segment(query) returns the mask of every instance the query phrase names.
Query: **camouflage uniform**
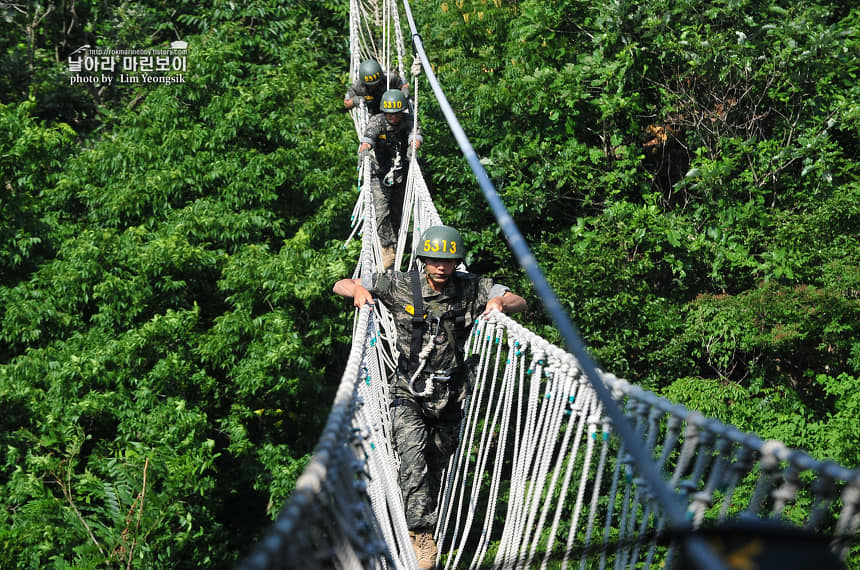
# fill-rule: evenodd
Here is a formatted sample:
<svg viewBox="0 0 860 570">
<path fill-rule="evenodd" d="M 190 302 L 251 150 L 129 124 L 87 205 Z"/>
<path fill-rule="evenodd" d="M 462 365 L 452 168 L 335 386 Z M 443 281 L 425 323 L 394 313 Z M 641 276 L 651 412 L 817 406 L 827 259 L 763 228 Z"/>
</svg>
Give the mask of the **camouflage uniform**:
<svg viewBox="0 0 860 570">
<path fill-rule="evenodd" d="M 401 89 L 405 82 L 398 74 L 392 74 L 389 76 L 384 76 L 379 82 L 374 85 L 368 85 L 360 80 L 355 81 L 349 88 L 344 99 L 353 99 L 357 96 L 363 99 L 366 109 L 370 115 L 377 115 L 380 111 L 379 107 L 381 98 L 384 92 L 389 89 Z"/>
<path fill-rule="evenodd" d="M 387 120 L 385 112 L 372 116 L 359 140 L 363 143 L 369 143 L 372 147 L 370 151 L 365 151 L 371 156 L 371 186 L 374 202 L 378 235 L 383 246 L 395 244 L 397 240 L 409 160 L 407 152 L 413 140 L 423 140 L 420 134 L 412 134 L 413 120 L 412 115 L 404 114 L 399 124 L 395 126 Z M 397 171 L 398 178 L 391 186 L 383 184 L 382 180 L 391 169 L 399 152 L 401 160 L 401 170 Z"/>
<path fill-rule="evenodd" d="M 410 273 L 387 272 L 374 276 L 370 292 L 394 314 L 401 363 L 392 380 L 392 400 L 391 408 L 394 446 L 400 457 L 399 482 L 405 506 L 407 525 L 410 530 L 432 531 L 437 521 L 437 499 L 442 473 L 458 444 L 462 413 L 460 403 L 471 388 L 472 371 L 469 363 L 457 366 L 463 360 L 464 345 L 476 317 L 482 314 L 488 299 L 505 294 L 508 288 L 475 274 L 456 272 L 440 294 L 431 288 L 424 273 L 418 273 L 426 316 L 421 342 L 422 349 L 428 342 L 435 342 L 435 349 L 428 357 L 421 382 L 416 382 L 416 389 L 422 389 L 434 371 L 450 371 L 449 381 L 433 380 L 433 393 L 426 397 L 415 396 L 410 389 L 409 382 L 414 370 L 407 369 L 412 340 L 414 301 Z M 464 312 L 464 328 L 455 338 L 451 312 L 457 303 L 455 279 L 459 282 L 461 294 L 459 305 Z M 440 316 L 442 321 L 437 328 L 431 323 Z"/>
</svg>

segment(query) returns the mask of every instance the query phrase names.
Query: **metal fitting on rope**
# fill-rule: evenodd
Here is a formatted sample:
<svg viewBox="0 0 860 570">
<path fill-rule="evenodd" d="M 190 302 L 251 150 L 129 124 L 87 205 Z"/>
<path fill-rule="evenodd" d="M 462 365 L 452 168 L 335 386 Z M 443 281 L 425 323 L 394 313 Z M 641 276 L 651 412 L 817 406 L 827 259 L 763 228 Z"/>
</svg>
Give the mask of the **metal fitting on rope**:
<svg viewBox="0 0 860 570">
<path fill-rule="evenodd" d="M 418 356 L 419 364 L 417 369 L 410 379 L 409 384 L 409 388 L 413 395 L 417 397 L 430 397 L 433 393 L 435 375 L 428 375 L 425 381 L 424 389 L 419 391 L 416 387 L 417 382 L 426 365 L 429 356 L 435 348 L 435 344 L 434 339 L 437 337 L 441 320 L 438 316 L 428 316 L 427 320 L 430 334 L 428 341 Z"/>
<path fill-rule="evenodd" d="M 434 372 L 425 374 L 425 386 L 423 390 L 419 392 L 416 386 L 421 375 L 420 370 L 411 378 L 409 385 L 410 390 L 416 397 L 431 397 L 435 389 L 435 381 L 448 382 L 452 377 L 451 370 L 437 370 Z"/>
<path fill-rule="evenodd" d="M 416 386 L 416 384 L 421 374 L 420 374 L 423 367 L 423 362 L 418 371 L 414 374 L 410 380 L 409 385 L 410 392 L 417 397 L 422 397 L 426 398 L 431 396 L 434 390 L 433 377 L 427 377 L 425 380 L 425 384 L 424 389 L 419 391 Z"/>
<path fill-rule="evenodd" d="M 386 186 L 390 186 L 401 183 L 403 179 L 403 173 L 401 172 L 403 168 L 401 155 L 399 151 L 398 151 L 395 157 L 393 164 L 391 168 L 384 178 L 383 182 Z"/>
</svg>

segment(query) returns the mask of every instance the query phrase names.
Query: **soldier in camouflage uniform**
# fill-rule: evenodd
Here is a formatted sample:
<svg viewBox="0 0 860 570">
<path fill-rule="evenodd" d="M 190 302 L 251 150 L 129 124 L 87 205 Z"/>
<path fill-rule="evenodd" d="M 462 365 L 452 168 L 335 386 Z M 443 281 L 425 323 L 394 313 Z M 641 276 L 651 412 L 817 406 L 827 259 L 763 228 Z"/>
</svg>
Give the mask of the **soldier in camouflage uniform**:
<svg viewBox="0 0 860 570">
<path fill-rule="evenodd" d="M 385 75 L 379 63 L 371 59 L 361 63 L 359 67 L 358 79 L 350 86 L 344 99 L 344 106 L 347 110 L 360 106 L 362 102 L 370 115 L 377 115 L 380 111 L 380 100 L 386 89 L 398 89 L 404 91 L 408 90 L 408 84 L 397 74 Z"/>
<path fill-rule="evenodd" d="M 408 104 L 408 100 L 402 91 L 392 89 L 385 92 L 381 101 L 382 113 L 371 117 L 360 139 L 359 153 L 362 158 L 368 153 L 371 158 L 371 185 L 374 202 L 378 235 L 383 249 L 383 268 L 387 269 L 392 266 L 402 210 L 409 159 L 408 150 L 419 148 L 423 140 L 418 129 L 409 116 L 403 116 Z"/>
<path fill-rule="evenodd" d="M 465 254 L 460 233 L 447 226 L 434 226 L 425 231 L 417 250 L 425 265 L 423 271 L 406 273 L 394 271 L 373 275 L 371 289 L 364 289 L 360 280 L 344 279 L 335 284 L 334 293 L 351 298 L 358 307 L 377 300 L 385 305 L 395 317 L 399 366 L 391 381 L 391 410 L 394 446 L 400 457 L 399 481 L 409 528 L 420 569 L 435 567 L 436 548 L 432 535 L 437 519 L 437 499 L 443 470 L 457 446 L 462 415 L 461 402 L 471 388 L 472 368 L 464 359 L 465 342 L 477 317 L 490 311 L 517 312 L 526 309 L 525 301 L 491 279 L 453 270 Z"/>
</svg>

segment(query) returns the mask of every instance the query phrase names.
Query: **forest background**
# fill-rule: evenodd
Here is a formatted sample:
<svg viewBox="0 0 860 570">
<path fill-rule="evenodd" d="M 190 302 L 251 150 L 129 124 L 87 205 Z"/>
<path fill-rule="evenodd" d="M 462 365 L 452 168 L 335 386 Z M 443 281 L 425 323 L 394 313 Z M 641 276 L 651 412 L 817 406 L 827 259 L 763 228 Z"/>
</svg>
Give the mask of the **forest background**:
<svg viewBox="0 0 860 570">
<path fill-rule="evenodd" d="M 231 567 L 282 507 L 323 426 L 350 342 L 352 307 L 330 292 L 334 280 L 352 273 L 358 250 L 343 246 L 356 193 L 356 132 L 341 108 L 349 74 L 346 2 L 132 2 L 78 0 L 0 5 L 0 568 L 166 568 Z M 412 6 L 431 63 L 499 192 L 602 367 L 705 414 L 849 466 L 860 466 L 860 164 L 859 11 L 840 1 L 666 0 L 427 0 Z M 470 270 L 491 275 L 529 298 L 531 310 L 519 319 L 549 340 L 559 340 L 510 254 L 425 83 L 421 103 L 427 178 L 442 219 L 464 231 Z M 175 39 L 189 42 L 184 83 L 71 86 L 68 56 L 82 45 L 118 49 L 165 48 Z"/>
</svg>

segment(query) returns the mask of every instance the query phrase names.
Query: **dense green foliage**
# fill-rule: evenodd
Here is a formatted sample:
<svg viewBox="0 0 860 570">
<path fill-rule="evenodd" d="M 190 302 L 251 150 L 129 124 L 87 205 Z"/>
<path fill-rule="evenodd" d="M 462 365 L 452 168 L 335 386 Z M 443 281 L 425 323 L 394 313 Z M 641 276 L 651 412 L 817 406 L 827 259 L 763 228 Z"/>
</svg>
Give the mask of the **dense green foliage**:
<svg viewBox="0 0 860 570">
<path fill-rule="evenodd" d="M 348 156 L 354 139 L 345 117 L 306 114 L 319 99 L 335 99 L 343 80 L 343 11 L 272 2 L 245 8 L 218 6 L 193 16 L 140 7 L 143 27 L 156 20 L 190 44 L 185 84 L 129 86 L 99 93 L 84 85 L 66 86 L 65 62 L 46 52 L 54 23 L 44 19 L 36 40 L 39 73 L 21 78 L 6 73 L 2 80 L 16 84 L 0 109 L 3 225 L 0 246 L 0 408 L 0 497 L 0 567 L 133 565 L 139 568 L 225 566 L 244 551 L 282 504 L 321 430 L 343 363 L 334 346 L 345 343 L 350 330 L 341 305 L 329 300 L 330 282 L 351 270 L 341 246 L 353 197 L 337 188 L 351 188 L 355 161 Z M 126 38 L 105 34 L 109 22 L 127 15 L 128 4 L 76 3 L 82 27 L 80 41 L 102 46 L 147 48 L 164 42 L 146 26 Z M 47 99 L 80 101 L 70 112 L 50 111 Z M 20 46 L 4 45 L 6 57 L 13 60 Z"/>
<path fill-rule="evenodd" d="M 849 424 L 857 409 L 860 384 L 860 210 L 858 49 L 860 12 L 836 1 L 795 4 L 776 2 L 568 2 L 437 1 L 432 34 L 423 35 L 439 77 L 496 186 L 597 357 L 608 370 L 741 427 L 853 465 L 860 463 L 860 432 Z M 510 268 L 511 256 L 498 245 L 499 234 L 481 203 L 470 190 L 474 185 L 447 135 L 428 138 L 426 152 L 438 187 L 456 190 L 440 201 L 444 218 L 470 226 L 474 268 Z M 425 118 L 426 130 L 443 133 L 443 125 Z"/>
<path fill-rule="evenodd" d="M 347 5 L 332 2 L 180 3 L 76 1 L 2 8 L 6 26 L 0 44 L 0 567 L 228 567 L 281 507 L 316 440 L 341 371 L 350 331 L 349 306 L 329 293 L 332 281 L 351 272 L 356 251 L 342 249 L 354 197 L 355 139 L 350 120 L 338 111 L 347 76 Z M 433 65 L 479 154 L 559 295 L 606 369 L 737 426 L 851 465 L 860 464 L 860 194 L 859 13 L 840 2 L 790 3 L 735 0 L 676 2 L 433 1 L 412 6 Z M 490 273 L 527 295 L 534 307 L 523 319 L 545 337 L 556 338 L 500 237 L 434 101 L 421 101 L 429 176 L 442 217 L 466 232 L 472 270 Z M 69 85 L 65 57 L 83 44 L 119 48 L 161 47 L 176 38 L 190 42 L 186 82 L 170 85 Z"/>
</svg>

